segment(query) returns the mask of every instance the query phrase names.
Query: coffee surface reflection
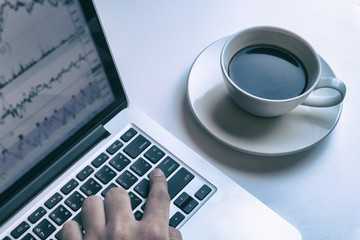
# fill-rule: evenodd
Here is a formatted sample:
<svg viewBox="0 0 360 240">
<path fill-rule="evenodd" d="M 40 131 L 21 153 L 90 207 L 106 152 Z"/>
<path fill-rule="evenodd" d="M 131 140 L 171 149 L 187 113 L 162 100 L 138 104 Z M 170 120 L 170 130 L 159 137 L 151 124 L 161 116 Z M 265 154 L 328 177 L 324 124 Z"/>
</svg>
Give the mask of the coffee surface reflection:
<svg viewBox="0 0 360 240">
<path fill-rule="evenodd" d="M 287 99 L 295 97 L 306 91 L 307 83 L 307 73 L 299 60 L 292 54 L 280 48 L 266 45 L 258 45 L 245 48 L 236 53 L 230 61 L 228 71 L 230 77 L 237 86 L 251 94 L 262 98 L 276 100 Z"/>
</svg>

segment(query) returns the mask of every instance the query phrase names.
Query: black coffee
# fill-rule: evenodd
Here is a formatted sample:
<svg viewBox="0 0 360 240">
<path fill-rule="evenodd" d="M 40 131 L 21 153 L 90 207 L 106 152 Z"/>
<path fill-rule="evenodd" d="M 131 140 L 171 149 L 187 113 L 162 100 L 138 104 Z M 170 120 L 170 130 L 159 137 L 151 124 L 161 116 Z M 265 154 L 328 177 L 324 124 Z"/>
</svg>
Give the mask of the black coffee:
<svg viewBox="0 0 360 240">
<path fill-rule="evenodd" d="M 305 69 L 297 58 L 288 52 L 277 47 L 262 45 L 256 45 L 243 49 L 236 53 L 230 62 L 228 70 L 230 78 L 242 89 L 251 94 L 262 98 L 278 100 L 296 97 L 305 91 L 307 83 L 307 75 Z"/>
</svg>

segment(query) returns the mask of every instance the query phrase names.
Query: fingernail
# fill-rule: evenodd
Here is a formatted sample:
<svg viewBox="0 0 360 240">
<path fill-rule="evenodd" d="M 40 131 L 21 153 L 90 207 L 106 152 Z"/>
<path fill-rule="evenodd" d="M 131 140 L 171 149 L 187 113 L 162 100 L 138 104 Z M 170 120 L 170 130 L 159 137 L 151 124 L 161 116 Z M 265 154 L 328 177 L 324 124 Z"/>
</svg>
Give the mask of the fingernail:
<svg viewBox="0 0 360 240">
<path fill-rule="evenodd" d="M 160 169 L 156 168 L 152 171 L 151 176 L 154 177 L 161 177 L 165 175 L 163 173 Z"/>
</svg>

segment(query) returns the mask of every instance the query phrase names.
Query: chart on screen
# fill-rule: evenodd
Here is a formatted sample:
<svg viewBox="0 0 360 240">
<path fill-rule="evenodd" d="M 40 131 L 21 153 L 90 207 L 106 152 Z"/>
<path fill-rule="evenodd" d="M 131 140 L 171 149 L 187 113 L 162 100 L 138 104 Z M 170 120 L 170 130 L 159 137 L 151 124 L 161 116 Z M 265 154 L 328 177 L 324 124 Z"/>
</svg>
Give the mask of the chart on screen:
<svg viewBox="0 0 360 240">
<path fill-rule="evenodd" d="M 78 1 L 66 0 L 23 0 L 9 1 L 1 0 L 0 5 L 0 168 L 0 188 L 17 179 L 10 179 L 11 171 L 17 172 L 29 169 L 36 163 L 35 159 L 45 155 L 56 147 L 59 142 L 73 132 L 73 128 L 81 123 L 90 119 L 94 114 L 94 110 L 113 100 L 104 72 L 89 31 L 86 25 L 84 16 L 78 10 Z"/>
</svg>

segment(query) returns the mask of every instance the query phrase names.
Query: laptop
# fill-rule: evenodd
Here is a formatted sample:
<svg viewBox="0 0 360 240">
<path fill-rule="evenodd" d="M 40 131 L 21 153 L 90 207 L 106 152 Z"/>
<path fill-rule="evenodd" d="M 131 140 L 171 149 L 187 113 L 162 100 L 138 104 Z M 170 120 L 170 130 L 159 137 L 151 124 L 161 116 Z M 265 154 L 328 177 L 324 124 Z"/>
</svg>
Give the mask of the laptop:
<svg viewBox="0 0 360 240">
<path fill-rule="evenodd" d="M 298 230 L 181 142 L 139 110 L 130 106 L 110 51 L 93 3 L 86 0 L 45 0 L 24 2 L 16 1 L 2 1 L 0 28 L 0 116 L 0 239 L 60 239 L 62 225 L 69 220 L 76 220 L 82 227 L 81 206 L 86 197 L 96 194 L 103 197 L 111 187 L 122 187 L 128 190 L 135 219 L 141 221 L 148 192 L 148 175 L 154 167 L 162 169 L 167 179 L 171 201 L 169 225 L 180 229 L 184 239 L 302 239 Z"/>
</svg>

